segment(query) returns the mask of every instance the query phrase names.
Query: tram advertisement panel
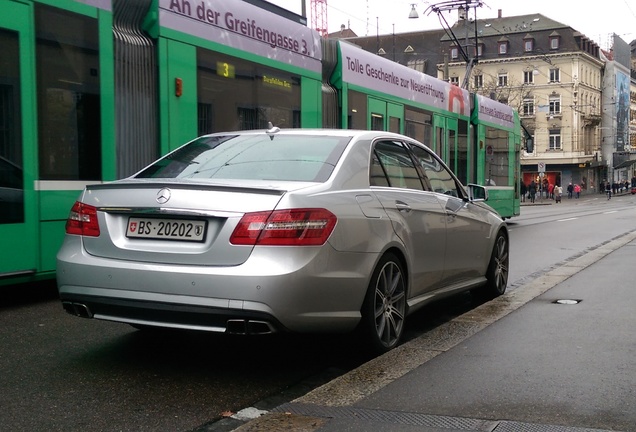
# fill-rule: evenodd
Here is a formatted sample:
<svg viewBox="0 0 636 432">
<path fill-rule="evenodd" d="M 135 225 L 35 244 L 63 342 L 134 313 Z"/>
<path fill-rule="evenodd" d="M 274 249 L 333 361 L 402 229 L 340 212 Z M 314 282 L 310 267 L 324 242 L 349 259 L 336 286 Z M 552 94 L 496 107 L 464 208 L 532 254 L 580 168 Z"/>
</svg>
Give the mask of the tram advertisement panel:
<svg viewBox="0 0 636 432">
<path fill-rule="evenodd" d="M 487 98 L 481 95 L 477 95 L 478 111 L 478 116 L 480 121 L 494 124 L 509 129 L 513 129 L 515 125 L 514 120 L 515 120 L 513 108 L 489 98 Z"/>
<path fill-rule="evenodd" d="M 160 26 L 211 41 L 315 72 L 321 72 L 322 49 L 319 35 L 317 31 L 274 14 L 264 13 L 262 9 L 240 0 L 159 0 L 159 20 Z"/>
<path fill-rule="evenodd" d="M 341 53 L 343 81 L 348 83 L 375 90 L 411 101 L 416 102 L 432 107 L 466 116 L 469 116 L 470 108 L 468 91 L 459 87 L 378 56 L 358 48 L 349 43 L 339 43 Z"/>
</svg>

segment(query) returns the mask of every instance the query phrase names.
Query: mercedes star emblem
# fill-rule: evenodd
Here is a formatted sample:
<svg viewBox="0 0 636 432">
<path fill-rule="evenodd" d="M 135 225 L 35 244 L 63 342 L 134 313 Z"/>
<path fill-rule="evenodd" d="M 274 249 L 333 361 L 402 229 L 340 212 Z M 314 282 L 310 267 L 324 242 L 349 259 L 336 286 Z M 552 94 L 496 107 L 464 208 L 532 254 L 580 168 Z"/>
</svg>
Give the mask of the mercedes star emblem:
<svg viewBox="0 0 636 432">
<path fill-rule="evenodd" d="M 157 194 L 156 201 L 160 204 L 164 204 L 169 201 L 170 197 L 171 197 L 171 193 L 170 189 L 166 188 L 162 188 Z"/>
</svg>

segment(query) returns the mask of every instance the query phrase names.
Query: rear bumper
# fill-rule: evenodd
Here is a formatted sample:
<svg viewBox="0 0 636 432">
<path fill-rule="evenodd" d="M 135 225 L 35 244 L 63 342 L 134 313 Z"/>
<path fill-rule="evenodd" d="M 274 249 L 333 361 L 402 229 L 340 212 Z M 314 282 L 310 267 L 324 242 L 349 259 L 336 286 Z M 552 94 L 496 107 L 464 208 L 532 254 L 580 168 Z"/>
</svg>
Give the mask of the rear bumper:
<svg viewBox="0 0 636 432">
<path fill-rule="evenodd" d="M 75 316 L 127 323 L 133 325 L 163 327 L 214 332 L 225 332 L 235 334 L 268 334 L 286 330 L 273 316 L 263 313 L 201 306 L 132 300 L 98 296 L 70 294 L 65 294 L 61 300 L 64 308 L 67 312 Z"/>
<path fill-rule="evenodd" d="M 360 318 L 360 310 L 377 255 L 371 254 L 337 252 L 330 248 L 300 248 L 293 257 L 281 248 L 266 248 L 254 252 L 248 261 L 241 266 L 227 267 L 180 266 L 124 261 L 94 257 L 83 252 L 79 240 L 66 241 L 58 254 L 57 279 L 60 298 L 69 312 L 80 316 L 136 324 L 224 332 L 237 332 L 242 325 L 250 327 L 253 322 L 263 333 L 266 326 L 270 331 L 315 332 L 345 332 L 354 329 Z"/>
</svg>

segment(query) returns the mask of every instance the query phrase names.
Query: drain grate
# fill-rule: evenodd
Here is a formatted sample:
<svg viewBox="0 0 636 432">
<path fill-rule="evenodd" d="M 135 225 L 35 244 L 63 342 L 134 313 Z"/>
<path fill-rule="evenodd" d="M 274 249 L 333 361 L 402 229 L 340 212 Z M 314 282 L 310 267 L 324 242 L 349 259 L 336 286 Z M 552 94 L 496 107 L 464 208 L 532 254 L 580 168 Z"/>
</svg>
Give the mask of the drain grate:
<svg viewBox="0 0 636 432">
<path fill-rule="evenodd" d="M 611 432 L 607 430 L 556 425 L 536 424 L 503 420 L 489 420 L 424 414 L 418 413 L 358 408 L 349 406 L 341 407 L 320 406 L 309 404 L 290 402 L 282 405 L 272 410 L 274 412 L 284 412 L 300 416 L 336 419 L 355 419 L 387 424 L 421 426 L 438 430 L 481 432 Z M 378 430 L 387 430 L 386 427 L 378 427 Z"/>
<path fill-rule="evenodd" d="M 310 404 L 290 403 L 279 406 L 274 411 L 279 412 L 288 412 L 296 415 L 329 418 L 337 418 L 342 419 L 353 418 L 361 420 L 367 420 L 376 422 L 430 427 L 446 429 L 473 431 L 492 431 L 497 422 L 475 419 L 414 413 L 347 407 L 335 407 L 319 406 Z"/>
</svg>

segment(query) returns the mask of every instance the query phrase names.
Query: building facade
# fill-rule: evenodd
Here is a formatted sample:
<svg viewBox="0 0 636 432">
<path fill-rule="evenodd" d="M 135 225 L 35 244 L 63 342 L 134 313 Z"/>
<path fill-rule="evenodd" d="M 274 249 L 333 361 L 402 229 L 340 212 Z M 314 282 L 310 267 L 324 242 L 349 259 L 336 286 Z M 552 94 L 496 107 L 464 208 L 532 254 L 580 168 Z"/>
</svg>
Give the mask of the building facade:
<svg viewBox="0 0 636 432">
<path fill-rule="evenodd" d="M 634 88 L 634 75 L 623 61 L 609 60 L 596 43 L 573 28 L 541 14 L 505 17 L 500 9 L 496 18 L 471 20 L 460 13 L 449 34 L 442 30 L 349 39 L 364 49 L 433 75 L 509 105 L 518 110 L 527 136 L 533 143 L 522 156 L 522 180 L 527 184 L 532 180 L 560 185 L 580 184 L 584 193 L 602 192 L 604 181 L 622 181 L 633 176 L 632 151 L 635 137 L 634 108 L 636 92 L 624 89 Z M 614 46 L 629 46 L 614 35 Z M 629 108 L 618 109 L 619 100 Z M 545 169 L 540 174 L 539 163 Z M 619 125 L 618 118 L 626 119 Z"/>
<path fill-rule="evenodd" d="M 598 45 L 572 28 L 540 14 L 506 17 L 499 11 L 498 18 L 479 20 L 473 23 L 459 22 L 453 26 L 456 42 L 447 36 L 441 39 L 441 47 L 449 59 L 447 64 L 440 65 L 440 76 L 458 84 L 466 80 L 466 73 L 470 74 L 467 83 L 471 90 L 508 104 L 518 110 L 524 128 L 534 145 L 527 147 L 522 157 L 522 180 L 527 184 L 532 180 L 545 184 L 580 184 L 583 191 L 594 191 L 601 182 L 602 172 L 600 141 L 602 104 L 603 64 Z M 458 55 L 462 49 L 478 60 L 471 70 L 466 67 L 466 61 Z"/>
</svg>

